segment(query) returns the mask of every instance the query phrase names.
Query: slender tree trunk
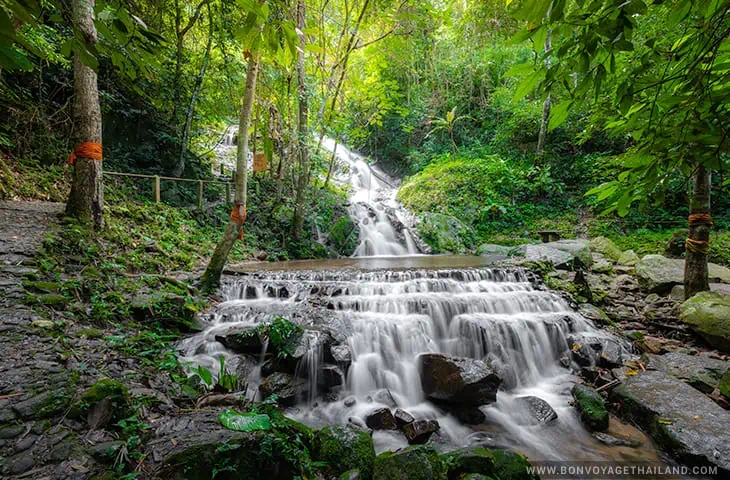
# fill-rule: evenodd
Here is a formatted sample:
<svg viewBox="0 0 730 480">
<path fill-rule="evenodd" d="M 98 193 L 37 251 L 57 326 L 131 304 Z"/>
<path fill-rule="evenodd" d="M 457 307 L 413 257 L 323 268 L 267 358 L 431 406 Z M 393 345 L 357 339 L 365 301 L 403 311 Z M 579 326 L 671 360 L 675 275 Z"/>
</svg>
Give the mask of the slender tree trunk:
<svg viewBox="0 0 730 480">
<path fill-rule="evenodd" d="M 299 104 L 298 121 L 298 151 L 300 170 L 295 204 L 293 236 L 295 240 L 299 239 L 302 233 L 304 220 L 304 212 L 309 166 L 308 149 L 307 144 L 308 138 L 308 102 L 306 86 L 305 65 L 304 55 L 306 43 L 306 38 L 303 32 L 306 27 L 305 22 L 305 11 L 304 0 L 297 0 L 297 20 L 299 31 L 299 47 L 296 66 L 298 81 L 298 100 Z"/>
<path fill-rule="evenodd" d="M 205 75 L 211 51 L 213 36 L 213 19 L 209 3 L 208 5 L 209 27 L 209 34 L 205 53 L 203 58 L 199 75 L 198 75 L 186 116 L 178 162 L 173 172 L 173 176 L 180 177 L 184 173 L 185 165 L 185 154 L 187 150 L 189 137 L 195 105 L 200 92 Z"/>
<path fill-rule="evenodd" d="M 260 53 L 256 51 L 250 61 L 246 79 L 246 88 L 240 113 L 239 137 L 237 147 L 237 167 L 234 209 L 238 211 L 245 210 L 246 205 L 248 173 L 247 169 L 249 144 L 249 132 L 255 96 L 256 83 L 260 60 Z M 201 289 L 205 292 L 212 292 L 218 287 L 225 263 L 242 226 L 234 220 L 230 219 L 223 236 L 216 248 L 201 279 Z"/>
<path fill-rule="evenodd" d="M 104 225 L 103 208 L 103 169 L 101 160 L 77 157 L 73 168 L 72 185 L 66 209 L 67 215 L 86 221 L 93 222 L 94 227 L 98 229 Z M 102 143 L 102 126 L 97 81 L 97 75 L 93 69 L 83 64 L 78 54 L 74 53 L 73 59 L 75 96 L 74 101 L 75 140 L 77 145 L 86 142 Z M 97 41 L 97 34 L 94 23 L 94 0 L 74 0 L 72 8 L 75 27 L 83 36 L 87 44 L 94 45 Z"/>
<path fill-rule="evenodd" d="M 549 92 L 544 102 L 541 122 L 536 152 L 536 163 L 540 163 L 543 155 L 544 155 L 544 150 L 549 122 L 551 105 L 551 95 Z M 551 31 L 548 29 L 545 42 L 545 49 L 546 55 L 545 64 L 548 69 L 550 68 L 550 56 L 549 56 L 551 48 Z"/>
<path fill-rule="evenodd" d="M 687 299 L 700 292 L 709 290 L 708 268 L 709 242 L 710 232 L 712 223 L 710 215 L 711 209 L 710 195 L 711 189 L 711 175 L 704 166 L 698 166 L 694 175 L 693 190 L 690 205 L 689 234 L 686 253 L 684 279 L 685 295 Z"/>
<path fill-rule="evenodd" d="M 336 163 L 336 151 L 339 144 L 340 136 L 338 135 L 335 141 L 334 148 L 331 156 L 325 181 L 323 186 L 323 190 L 327 188 L 329 182 Z"/>
</svg>

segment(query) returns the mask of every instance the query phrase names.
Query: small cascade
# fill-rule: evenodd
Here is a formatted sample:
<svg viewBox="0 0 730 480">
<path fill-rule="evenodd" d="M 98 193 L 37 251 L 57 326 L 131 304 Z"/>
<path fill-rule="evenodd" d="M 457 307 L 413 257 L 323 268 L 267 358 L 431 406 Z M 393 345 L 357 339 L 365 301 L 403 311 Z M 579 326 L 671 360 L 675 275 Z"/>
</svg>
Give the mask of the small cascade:
<svg viewBox="0 0 730 480">
<path fill-rule="evenodd" d="M 577 334 L 619 341 L 601 331 L 576 312 L 557 294 L 536 288 L 525 271 L 514 268 L 467 268 L 451 269 L 300 271 L 259 272 L 225 280 L 222 292 L 226 299 L 212 314 L 206 331 L 183 342 L 180 348 L 185 360 L 208 366 L 216 355 L 234 356 L 218 341 L 227 331 L 244 326 L 255 326 L 281 315 L 301 325 L 306 330 L 299 344 L 295 377 L 309 384 L 290 416 L 314 426 L 351 423 L 363 425 L 369 413 L 378 407 L 403 408 L 416 418 L 435 419 L 441 424 L 437 441 L 454 446 L 478 443 L 512 447 L 551 459 L 562 458 L 560 451 L 548 446 L 565 435 L 589 443 L 593 441 L 569 406 L 571 383 L 569 337 Z M 447 408 L 431 402 L 422 387 L 420 357 L 429 353 L 483 360 L 503 379 L 495 402 L 480 407 L 492 429 L 488 434 L 461 423 Z M 554 426 L 530 427 L 521 410 L 513 408 L 520 396 L 539 396 L 559 414 Z M 374 436 L 378 450 L 405 446 L 405 438 L 396 431 L 375 431 Z M 260 380 L 260 369 L 249 376 L 249 385 L 257 385 Z M 331 371 L 342 372 L 343 382 L 331 382 Z"/>
<path fill-rule="evenodd" d="M 376 256 L 391 256 L 412 255 L 422 253 L 414 240 L 413 221 L 405 210 L 396 199 L 397 189 L 385 173 L 375 167 L 368 164 L 363 157 L 335 143 L 332 139 L 325 138 L 322 143 L 324 148 L 334 153 L 346 167 L 346 173 L 337 176 L 342 183 L 349 183 L 352 188 L 349 211 L 350 216 L 358 223 L 360 231 L 360 242 L 353 256 L 359 257 Z"/>
</svg>

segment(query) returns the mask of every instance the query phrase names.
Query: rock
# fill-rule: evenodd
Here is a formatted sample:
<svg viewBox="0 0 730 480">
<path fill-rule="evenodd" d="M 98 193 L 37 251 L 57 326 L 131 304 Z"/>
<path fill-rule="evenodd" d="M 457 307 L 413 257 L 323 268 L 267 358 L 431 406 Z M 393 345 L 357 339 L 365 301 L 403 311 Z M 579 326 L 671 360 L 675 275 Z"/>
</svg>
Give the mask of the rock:
<svg viewBox="0 0 730 480">
<path fill-rule="evenodd" d="M 637 276 L 642 287 L 650 292 L 662 294 L 669 293 L 675 285 L 682 285 L 684 282 L 684 260 L 680 259 L 672 259 L 659 255 L 646 255 L 637 263 L 635 268 Z M 730 283 L 730 269 L 722 266 L 710 263 L 708 266 L 710 280 L 714 282 Z"/>
<path fill-rule="evenodd" d="M 671 237 L 668 241 L 665 248 L 664 253 L 665 256 L 671 258 L 680 258 L 684 255 L 686 248 L 685 246 L 686 240 L 689 234 L 689 230 L 685 229 L 673 233 Z"/>
<path fill-rule="evenodd" d="M 369 413 L 365 418 L 365 422 L 368 427 L 374 430 L 396 430 L 397 428 L 396 422 L 389 408 L 378 408 Z"/>
<path fill-rule="evenodd" d="M 470 249 L 474 243 L 475 235 L 471 228 L 463 224 L 458 218 L 444 214 L 427 212 L 422 214 L 417 225 L 419 236 L 433 249 L 433 253 L 463 253 Z"/>
<path fill-rule="evenodd" d="M 612 436 L 606 433 L 600 432 L 595 432 L 591 435 L 601 442 L 607 445 L 614 446 L 623 446 L 636 447 L 640 445 L 639 441 L 631 439 L 623 439 Z"/>
<path fill-rule="evenodd" d="M 590 268 L 593 263 L 593 259 L 590 248 L 589 240 L 579 239 L 573 240 L 560 240 L 542 244 L 544 246 L 572 254 L 574 259 L 574 263 L 576 267 Z"/>
<path fill-rule="evenodd" d="M 47 329 L 51 329 L 55 327 L 55 323 L 49 320 L 38 319 L 32 321 L 31 326 L 38 328 Z"/>
<path fill-rule="evenodd" d="M 398 427 L 401 429 L 406 425 L 411 423 L 415 421 L 415 418 L 408 412 L 398 408 L 394 414 L 394 418 Z"/>
<path fill-rule="evenodd" d="M 718 467 L 717 478 L 730 474 L 730 431 L 727 427 L 730 423 L 730 412 L 724 410 L 709 398 L 678 379 L 661 371 L 648 370 L 635 376 L 626 378 L 623 383 L 611 391 L 611 401 L 618 402 L 620 414 L 627 419 L 643 427 L 661 446 L 666 448 L 678 461 L 694 465 L 714 465 Z"/>
<path fill-rule="evenodd" d="M 648 369 L 658 370 L 676 377 L 689 383 L 697 388 L 704 389 L 703 384 L 708 385 L 708 389 L 711 391 L 718 386 L 723 375 L 730 366 L 730 362 L 711 358 L 705 355 L 689 355 L 678 352 L 671 352 L 663 355 L 648 354 L 642 357 Z"/>
<path fill-rule="evenodd" d="M 388 389 L 380 389 L 373 394 L 371 398 L 375 402 L 383 404 L 390 408 L 396 408 L 397 404 L 391 393 Z"/>
<path fill-rule="evenodd" d="M 312 442 L 314 459 L 325 462 L 327 466 L 327 472 L 336 476 L 351 470 L 358 470 L 363 479 L 371 478 L 374 469 L 375 453 L 372 437 L 365 432 L 348 427 L 336 425 L 322 428 L 315 433 Z"/>
<path fill-rule="evenodd" d="M 261 355 L 263 347 L 267 341 L 267 337 L 264 331 L 256 327 L 235 327 L 225 332 L 224 334 L 215 336 L 215 340 L 221 343 L 227 348 L 236 352 L 251 355 Z"/>
<path fill-rule="evenodd" d="M 537 476 L 528 470 L 530 465 L 524 456 L 505 450 L 467 447 L 450 451 L 441 455 L 442 462 L 448 467 L 448 479 L 457 479 L 476 478 L 469 475 L 483 475 L 487 478 L 506 480 L 538 480 Z"/>
<path fill-rule="evenodd" d="M 425 393 L 429 398 L 452 404 L 471 406 L 477 406 L 496 401 L 496 396 L 501 380 L 487 363 L 479 360 L 464 358 L 453 358 L 438 354 L 425 354 L 420 356 L 421 384 Z"/>
<path fill-rule="evenodd" d="M 486 420 L 486 416 L 479 407 L 471 406 L 464 406 L 456 407 L 450 406 L 449 411 L 462 423 L 470 425 L 478 425 L 484 423 Z"/>
<path fill-rule="evenodd" d="M 523 397 L 519 397 L 515 400 L 518 409 L 524 413 L 524 417 L 527 425 L 545 424 L 555 420 L 558 416 L 552 407 L 544 400 L 538 397 L 532 396 L 527 396 Z"/>
<path fill-rule="evenodd" d="M 645 335 L 637 342 L 642 351 L 652 354 L 660 354 L 666 352 L 665 345 L 667 344 L 668 340 L 664 338 L 657 337 Z"/>
<path fill-rule="evenodd" d="M 600 366 L 606 368 L 612 368 L 623 365 L 623 349 L 615 337 L 601 335 L 599 332 L 582 332 L 580 333 L 572 334 L 568 339 L 573 360 L 581 366 Z"/>
<path fill-rule="evenodd" d="M 591 270 L 596 273 L 602 273 L 609 274 L 613 272 L 613 263 L 608 261 L 604 257 L 596 262 L 592 265 Z"/>
<path fill-rule="evenodd" d="M 408 423 L 403 426 L 402 430 L 409 444 L 413 445 L 416 444 L 423 444 L 427 442 L 433 433 L 438 432 L 440 428 L 439 423 L 435 420 L 418 420 Z"/>
<path fill-rule="evenodd" d="M 295 405 L 299 399 L 305 397 L 308 392 L 308 385 L 304 381 L 286 373 L 280 372 L 276 372 L 265 378 L 259 386 L 259 389 L 264 399 L 273 394 L 279 395 L 278 401 L 280 405 L 289 406 Z"/>
<path fill-rule="evenodd" d="M 343 404 L 348 408 L 353 406 L 357 403 L 357 399 L 353 396 L 348 396 L 343 402 Z"/>
<path fill-rule="evenodd" d="M 524 263 L 542 263 L 546 262 L 552 264 L 554 268 L 561 269 L 572 269 L 574 257 L 571 253 L 547 246 L 549 244 L 540 244 L 536 245 L 527 245 L 525 250 Z"/>
<path fill-rule="evenodd" d="M 712 292 L 700 292 L 681 305 L 680 318 L 683 322 L 689 325 L 709 343 L 713 346 L 725 352 L 730 352 L 730 295 Z"/>
<path fill-rule="evenodd" d="M 446 471 L 437 451 L 432 446 L 424 445 L 418 445 L 409 447 L 397 452 L 386 452 L 376 456 L 373 480 L 446 480 Z"/>
<path fill-rule="evenodd" d="M 592 321 L 598 325 L 607 325 L 613 323 L 608 316 L 604 311 L 597 307 L 591 304 L 585 303 L 580 305 L 578 309 L 578 313 L 583 316 L 583 317 Z"/>
<path fill-rule="evenodd" d="M 330 345 L 330 354 L 332 358 L 340 367 L 345 373 L 348 370 L 352 360 L 352 356 L 350 348 L 348 345 Z"/>
<path fill-rule="evenodd" d="M 640 261 L 640 257 L 632 250 L 627 250 L 629 251 L 622 252 L 617 261 L 620 265 L 634 266 Z"/>
<path fill-rule="evenodd" d="M 600 236 L 594 238 L 590 240 L 590 247 L 593 251 L 597 252 L 614 261 L 618 261 L 621 256 L 622 252 L 615 244 L 614 242 L 609 239 L 605 237 Z"/>
<path fill-rule="evenodd" d="M 480 256 L 493 255 L 501 255 L 508 256 L 513 247 L 503 246 L 502 245 L 490 244 L 485 243 L 480 245 L 476 250 L 475 254 Z"/>
<path fill-rule="evenodd" d="M 685 301 L 685 290 L 683 285 L 676 285 L 671 289 L 670 298 L 677 302 L 681 302 L 680 303 Z"/>
<path fill-rule="evenodd" d="M 603 431 L 608 429 L 609 417 L 603 397 L 593 389 L 584 385 L 576 384 L 573 386 L 572 393 L 576 407 L 580 413 L 581 420 L 587 428 L 593 431 Z"/>
<path fill-rule="evenodd" d="M 267 259 L 268 258 L 268 254 L 267 252 L 263 250 L 260 250 L 256 252 L 255 258 L 260 261 L 263 261 Z"/>
<path fill-rule="evenodd" d="M 730 369 L 728 369 L 721 378 L 718 384 L 718 389 L 721 394 L 728 399 L 730 399 Z"/>
<path fill-rule="evenodd" d="M 137 321 L 144 323 L 148 323 L 154 321 L 158 321 L 168 326 L 179 328 L 186 331 L 201 331 L 202 329 L 197 317 L 197 310 L 188 300 L 185 296 L 163 291 L 156 291 L 152 293 L 144 293 L 136 295 L 129 300 L 131 310 Z"/>
<path fill-rule="evenodd" d="M 317 382 L 320 387 L 327 389 L 340 386 L 344 384 L 344 375 L 338 366 L 325 364 L 320 366 L 317 378 Z"/>
</svg>

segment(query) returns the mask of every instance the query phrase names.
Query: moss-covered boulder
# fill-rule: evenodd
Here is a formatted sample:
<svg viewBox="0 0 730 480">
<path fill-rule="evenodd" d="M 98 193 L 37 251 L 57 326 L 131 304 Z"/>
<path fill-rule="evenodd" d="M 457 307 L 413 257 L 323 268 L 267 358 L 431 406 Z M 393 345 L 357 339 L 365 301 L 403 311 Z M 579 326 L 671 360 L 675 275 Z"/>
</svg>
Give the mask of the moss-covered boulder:
<svg viewBox="0 0 730 480">
<path fill-rule="evenodd" d="M 528 471 L 529 463 L 524 456 L 509 451 L 497 449 L 492 450 L 481 448 L 462 448 L 441 455 L 441 460 L 447 471 L 448 480 L 454 480 L 466 478 L 470 478 L 469 475 L 479 475 L 496 478 L 503 480 L 525 480 L 539 478 Z M 472 477 L 476 479 L 485 477 Z"/>
<path fill-rule="evenodd" d="M 552 248 L 571 254 L 573 258 L 574 265 L 589 268 L 592 266 L 593 262 L 589 241 L 582 239 L 576 239 L 572 240 L 560 240 L 543 244 L 542 245 L 546 247 Z"/>
<path fill-rule="evenodd" d="M 139 294 L 130 299 L 130 307 L 136 319 L 143 323 L 157 321 L 169 327 L 177 328 L 184 331 L 201 331 L 202 329 L 197 317 L 198 309 L 197 302 L 194 298 L 165 291 Z"/>
<path fill-rule="evenodd" d="M 730 369 L 728 369 L 722 377 L 718 385 L 718 388 L 721 394 L 730 400 Z"/>
<path fill-rule="evenodd" d="M 445 467 L 437 451 L 431 445 L 420 445 L 409 447 L 398 452 L 386 452 L 376 456 L 373 480 L 447 480 L 447 475 Z"/>
<path fill-rule="evenodd" d="M 344 426 L 328 426 L 316 432 L 313 441 L 313 455 L 315 460 L 326 463 L 326 469 L 328 473 L 335 476 L 342 475 L 349 471 L 357 470 L 361 478 L 371 478 L 374 470 L 375 454 L 373 440 L 367 432 Z"/>
<path fill-rule="evenodd" d="M 576 407 L 580 413 L 581 420 L 587 428 L 593 431 L 604 431 L 608 429 L 609 421 L 609 415 L 604 400 L 598 392 L 591 388 L 585 385 L 575 384 L 572 390 L 572 394 L 575 401 Z"/>
<path fill-rule="evenodd" d="M 590 240 L 590 247 L 593 251 L 601 254 L 610 259 L 614 261 L 618 261 L 621 256 L 622 252 L 615 244 L 614 242 L 607 238 L 602 236 L 594 238 Z"/>
<path fill-rule="evenodd" d="M 640 257 L 632 250 L 628 250 L 621 253 L 617 261 L 621 265 L 634 266 L 640 261 Z"/>
<path fill-rule="evenodd" d="M 669 293 L 675 285 L 682 285 L 684 281 L 684 260 L 667 258 L 660 255 L 646 255 L 635 266 L 636 274 L 642 287 L 650 292 L 662 294 Z M 730 268 L 711 263 L 708 266 L 709 277 L 711 282 L 730 283 Z"/>
<path fill-rule="evenodd" d="M 113 424 L 128 417 L 132 414 L 130 395 L 126 386 L 120 382 L 109 378 L 99 380 L 84 393 L 77 404 L 72 408 L 71 415 L 76 417 L 85 419 L 94 428 L 100 427 L 110 423 Z"/>
<path fill-rule="evenodd" d="M 418 224 L 418 232 L 422 239 L 432 248 L 434 253 L 463 253 L 472 248 L 475 242 L 475 235 L 472 229 L 464 224 L 457 218 L 444 214 L 427 212 L 422 215 Z"/>
<path fill-rule="evenodd" d="M 353 254 L 358 245 L 359 237 L 359 227 L 349 216 L 343 215 L 334 223 L 329 233 L 328 239 L 328 243 L 336 250 L 339 255 L 348 257 Z"/>
<path fill-rule="evenodd" d="M 680 317 L 683 322 L 689 325 L 714 347 L 726 352 L 730 352 L 730 295 L 714 292 L 701 292 L 684 302 L 681 307 Z"/>
</svg>

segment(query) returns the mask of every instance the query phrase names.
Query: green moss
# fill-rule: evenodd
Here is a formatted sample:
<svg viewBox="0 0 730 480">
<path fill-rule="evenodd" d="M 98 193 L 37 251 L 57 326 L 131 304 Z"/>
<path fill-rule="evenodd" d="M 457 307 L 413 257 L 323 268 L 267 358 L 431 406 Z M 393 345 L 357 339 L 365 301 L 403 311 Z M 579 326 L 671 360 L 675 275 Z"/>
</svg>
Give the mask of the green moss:
<svg viewBox="0 0 730 480">
<path fill-rule="evenodd" d="M 28 294 L 25 298 L 26 303 L 32 305 L 40 305 L 49 307 L 55 309 L 63 309 L 68 302 L 68 299 L 63 295 L 55 293 L 47 293 L 45 294 Z"/>
<path fill-rule="evenodd" d="M 524 456 L 509 451 L 497 449 L 493 450 L 481 448 L 464 448 L 442 454 L 441 458 L 448 471 L 449 479 L 462 478 L 469 474 L 478 474 L 505 480 L 531 479 L 536 477 L 528 472 L 529 463 Z"/>
<path fill-rule="evenodd" d="M 718 388 L 721 394 L 725 396 L 726 398 L 730 399 L 730 368 L 724 374 L 720 380 L 719 385 L 718 383 Z"/>
<path fill-rule="evenodd" d="M 591 250 L 597 252 L 614 261 L 618 261 L 621 256 L 623 252 L 616 245 L 613 241 L 605 237 L 600 236 L 595 238 L 591 239 L 590 244 Z"/>
<path fill-rule="evenodd" d="M 328 240 L 341 256 L 351 256 L 354 252 L 358 245 L 359 236 L 357 227 L 349 216 L 345 215 L 339 218 L 332 227 L 329 234 Z"/>
<path fill-rule="evenodd" d="M 86 337 L 84 338 L 95 339 L 104 337 L 104 332 L 102 330 L 94 328 L 81 328 L 83 329 L 76 330 L 75 334 L 80 337 Z"/>
<path fill-rule="evenodd" d="M 715 347 L 730 353 L 730 295 L 713 292 L 701 292 L 684 302 L 681 306 L 680 317 L 683 322 L 689 325 Z"/>
<path fill-rule="evenodd" d="M 373 480 L 446 480 L 447 476 L 446 469 L 437 451 L 431 445 L 419 445 L 409 447 L 396 453 L 392 452 L 386 452 L 376 456 Z"/>
<path fill-rule="evenodd" d="M 363 478 L 370 478 L 373 474 L 375 458 L 375 452 L 372 438 L 366 432 L 343 426 L 328 426 L 314 433 L 313 446 L 314 459 L 327 463 L 326 470 L 332 475 L 337 476 L 354 469 L 359 471 Z"/>
<path fill-rule="evenodd" d="M 48 293 L 57 293 L 60 288 L 59 282 L 43 281 L 24 280 L 23 285 L 26 289 Z"/>
<path fill-rule="evenodd" d="M 131 407 L 130 396 L 127 387 L 120 382 L 109 378 L 105 378 L 99 380 L 86 391 L 72 410 L 71 415 L 80 418 L 84 417 L 92 407 L 102 400 L 107 399 L 111 402 L 111 408 L 112 415 L 111 422 L 115 423 L 128 417 L 133 413 Z"/>
<path fill-rule="evenodd" d="M 581 419 L 588 428 L 595 431 L 602 431 L 608 429 L 609 417 L 604 400 L 601 395 L 591 388 L 584 385 L 576 384 L 571 391 L 576 402 L 576 406 L 580 413 Z"/>
<path fill-rule="evenodd" d="M 468 250 L 474 247 L 476 240 L 475 234 L 470 227 L 465 225 L 458 219 L 452 216 L 436 213 L 427 212 L 422 215 L 418 225 L 418 231 L 421 237 L 434 251 L 434 253 L 464 253 Z"/>
</svg>

